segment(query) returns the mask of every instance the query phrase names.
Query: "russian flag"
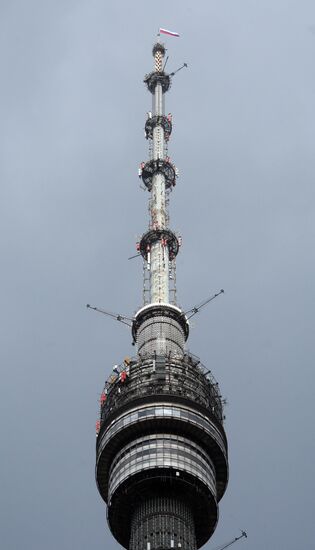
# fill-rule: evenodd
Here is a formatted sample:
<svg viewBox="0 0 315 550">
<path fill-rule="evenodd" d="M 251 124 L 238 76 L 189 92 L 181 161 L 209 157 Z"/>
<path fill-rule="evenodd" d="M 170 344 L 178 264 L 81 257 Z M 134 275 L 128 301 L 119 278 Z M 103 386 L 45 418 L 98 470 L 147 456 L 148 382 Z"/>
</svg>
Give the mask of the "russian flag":
<svg viewBox="0 0 315 550">
<path fill-rule="evenodd" d="M 159 35 L 160 33 L 165 34 L 171 36 L 178 37 L 180 36 L 179 33 L 175 32 L 162 28 L 159 29 Z"/>
</svg>

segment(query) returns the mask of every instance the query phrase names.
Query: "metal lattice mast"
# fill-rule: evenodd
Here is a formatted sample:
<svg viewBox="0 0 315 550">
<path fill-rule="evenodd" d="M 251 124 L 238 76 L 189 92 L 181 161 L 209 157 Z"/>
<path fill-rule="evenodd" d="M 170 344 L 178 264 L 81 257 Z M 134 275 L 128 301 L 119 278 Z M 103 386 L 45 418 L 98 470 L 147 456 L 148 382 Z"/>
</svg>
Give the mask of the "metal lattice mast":
<svg viewBox="0 0 315 550">
<path fill-rule="evenodd" d="M 150 303 L 163 303 L 168 304 L 170 300 L 170 286 L 169 282 L 175 267 L 175 258 L 178 251 L 179 242 L 175 234 L 168 229 L 167 193 L 175 184 L 177 171 L 166 155 L 166 145 L 172 130 L 171 115 L 165 116 L 164 101 L 164 95 L 170 85 L 170 76 L 163 73 L 163 62 L 166 48 L 158 42 L 153 48 L 154 64 L 154 71 L 145 77 L 145 81 L 152 96 L 152 112 L 148 113 L 145 129 L 147 139 L 151 140 L 150 149 L 152 157 L 147 163 L 142 165 L 139 173 L 151 194 L 150 201 L 150 231 L 143 236 L 140 243 L 140 249 L 147 267 L 150 272 L 150 282 L 149 287 Z"/>
<path fill-rule="evenodd" d="M 169 275 L 168 264 L 168 248 L 163 246 L 162 239 L 152 245 L 151 256 L 151 302 L 169 302 L 169 290 L 168 279 Z M 166 216 L 165 177 L 162 172 L 158 172 L 153 175 L 151 195 L 151 226 L 161 230 L 166 228 Z M 153 160 L 157 161 L 164 158 L 164 131 L 161 124 L 157 124 L 153 130 Z M 159 117 L 164 117 L 162 84 L 157 81 L 153 98 L 154 98 L 154 116 Z M 163 53 L 158 48 L 155 52 L 155 72 L 162 72 Z"/>
</svg>

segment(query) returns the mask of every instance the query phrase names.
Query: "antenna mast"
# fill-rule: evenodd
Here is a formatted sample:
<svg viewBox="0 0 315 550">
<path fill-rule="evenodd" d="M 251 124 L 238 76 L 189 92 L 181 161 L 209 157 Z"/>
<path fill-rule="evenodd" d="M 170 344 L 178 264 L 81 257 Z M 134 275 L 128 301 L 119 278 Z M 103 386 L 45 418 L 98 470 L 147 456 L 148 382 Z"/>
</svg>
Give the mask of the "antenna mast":
<svg viewBox="0 0 315 550">
<path fill-rule="evenodd" d="M 168 220 L 167 195 L 175 184 L 178 172 L 167 155 L 167 143 L 172 131 L 172 115 L 165 115 L 164 94 L 170 87 L 170 76 L 163 71 L 163 62 L 165 54 L 165 46 L 158 42 L 153 46 L 154 71 L 145 77 L 144 81 L 152 95 L 152 112 L 148 113 L 148 117 L 145 126 L 145 136 L 151 141 L 150 146 L 151 159 L 141 165 L 139 175 L 142 179 L 145 186 L 150 193 L 150 200 L 149 204 L 150 216 L 149 231 L 143 235 L 139 244 L 139 248 L 145 262 L 145 267 L 149 274 L 149 300 L 145 297 L 144 303 L 170 303 L 170 280 L 174 281 L 175 277 L 172 272 L 175 272 L 175 260 L 179 247 L 179 239 L 168 227 Z M 172 304 L 176 301 L 174 288 L 174 297 Z"/>
</svg>

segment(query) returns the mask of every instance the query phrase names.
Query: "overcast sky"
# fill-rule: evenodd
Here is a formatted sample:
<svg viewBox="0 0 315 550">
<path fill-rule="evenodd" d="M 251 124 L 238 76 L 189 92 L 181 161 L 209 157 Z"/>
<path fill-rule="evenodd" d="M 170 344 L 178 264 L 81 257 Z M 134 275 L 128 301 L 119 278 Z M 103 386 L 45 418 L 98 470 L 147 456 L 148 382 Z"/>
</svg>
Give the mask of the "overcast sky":
<svg viewBox="0 0 315 550">
<path fill-rule="evenodd" d="M 126 259 L 135 252 L 136 237 L 148 228 L 147 193 L 138 188 L 137 165 L 149 156 L 142 128 L 152 100 L 142 81 L 152 66 L 151 50 L 159 25 L 180 32 L 181 38 L 166 38 L 169 71 L 187 61 L 189 68 L 178 73 L 166 98 L 166 109 L 173 114 L 174 128 L 168 153 L 181 172 L 171 200 L 171 227 L 183 234 L 183 243 L 177 265 L 178 299 L 183 307 L 194 305 L 222 287 L 226 293 L 195 317 L 188 346 L 214 373 L 228 402 L 226 428 L 229 443 L 230 483 L 220 506 L 219 527 L 205 548 L 209 550 L 247 530 L 249 539 L 234 546 L 251 550 L 310 550 L 314 548 L 315 468 L 314 407 L 314 347 L 315 75 L 315 0 L 231 0 L 115 2 L 111 0 L 0 0 L 0 60 L 1 64 L 0 149 L 1 354 L 0 420 L 1 424 L 0 534 L 2 550 L 57 550 L 119 549 L 107 527 L 104 507 L 94 482 L 95 434 L 99 395 L 113 365 L 133 351 L 127 327 L 85 309 L 86 302 L 131 315 L 141 306 L 142 262 Z"/>
</svg>

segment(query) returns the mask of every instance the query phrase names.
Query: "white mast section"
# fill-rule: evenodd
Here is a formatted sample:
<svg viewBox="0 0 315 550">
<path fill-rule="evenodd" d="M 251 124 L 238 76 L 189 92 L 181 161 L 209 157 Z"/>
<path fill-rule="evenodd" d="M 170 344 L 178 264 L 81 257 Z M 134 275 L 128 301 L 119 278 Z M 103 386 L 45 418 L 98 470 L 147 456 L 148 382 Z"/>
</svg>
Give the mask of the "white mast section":
<svg viewBox="0 0 315 550">
<path fill-rule="evenodd" d="M 161 241 L 157 241 L 151 246 L 150 279 L 150 299 L 151 303 L 169 303 L 169 254 L 168 247 L 163 245 Z M 167 221 L 165 176 L 159 172 L 153 175 L 151 195 L 151 226 L 155 229 L 165 229 Z M 153 160 L 164 159 L 164 128 L 159 124 L 153 129 Z M 156 85 L 153 97 L 153 116 L 164 116 L 164 107 L 162 85 L 158 82 Z M 154 70 L 162 73 L 163 53 L 159 50 L 155 52 L 154 59 L 155 65 Z"/>
</svg>

